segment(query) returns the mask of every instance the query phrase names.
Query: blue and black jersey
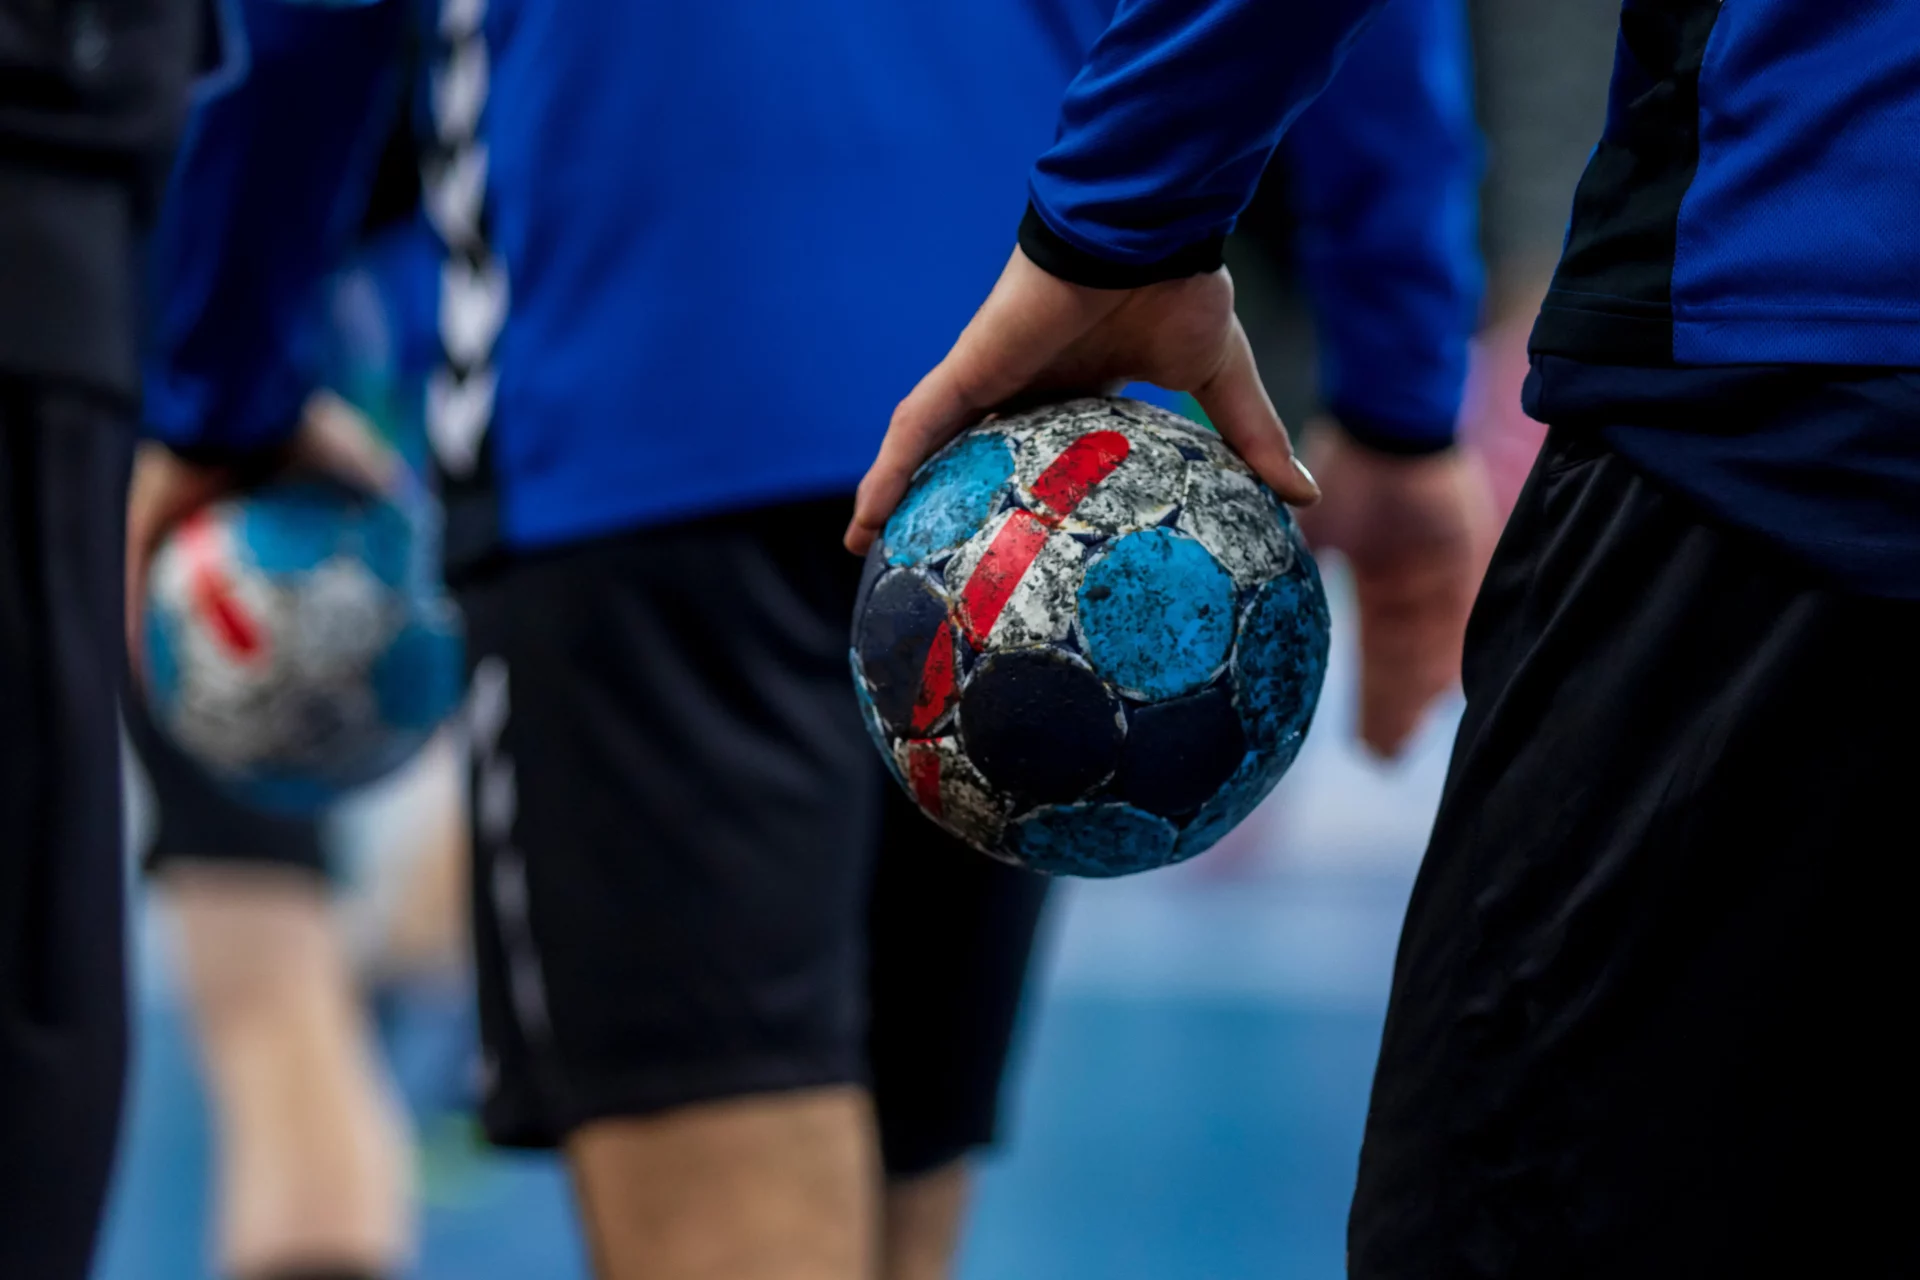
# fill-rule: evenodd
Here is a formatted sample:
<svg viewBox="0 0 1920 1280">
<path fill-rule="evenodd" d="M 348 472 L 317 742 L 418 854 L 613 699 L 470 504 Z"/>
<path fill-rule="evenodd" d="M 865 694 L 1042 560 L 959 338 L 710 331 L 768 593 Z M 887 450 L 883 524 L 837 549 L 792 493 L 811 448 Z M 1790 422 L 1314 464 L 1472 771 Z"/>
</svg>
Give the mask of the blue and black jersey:
<svg viewBox="0 0 1920 1280">
<path fill-rule="evenodd" d="M 1574 202 L 1564 258 L 1534 340 L 1537 351 L 1598 363 L 1705 365 L 1768 363 L 1920 367 L 1920 5 L 1897 0 L 1624 0 L 1607 124 Z M 1024 243 L 1055 273 L 1090 284 L 1127 284 L 1180 273 L 1217 260 L 1219 241 L 1251 196 L 1263 161 L 1302 107 L 1301 89 L 1319 84 L 1382 6 L 1354 0 L 1309 5 L 1253 0 L 1130 0 L 1069 90 L 1061 135 L 1036 168 Z"/>
<path fill-rule="evenodd" d="M 1529 409 L 1553 422 L 1593 426 L 1634 463 L 1731 523 L 1765 536 L 1851 589 L 1920 598 L 1920 449 L 1914 429 L 1920 350 L 1920 7 L 1905 0 L 1625 0 L 1606 127 L 1574 199 L 1564 256 L 1534 334 Z M 1135 283 L 1205 266 L 1253 190 L 1254 167 L 1299 107 L 1289 87 L 1320 75 L 1373 8 L 1359 0 L 1331 0 L 1308 15 L 1298 6 L 1227 0 L 1197 6 L 1139 0 L 1127 6 L 1069 93 L 1062 135 L 1037 169 L 1022 243 L 1051 270 L 1086 283 Z M 1292 38 L 1288 75 L 1270 80 L 1267 47 Z"/>
<path fill-rule="evenodd" d="M 1630 0 L 1623 9 L 1607 126 L 1575 196 L 1565 252 L 1534 333 L 1528 410 L 1551 422 L 1599 429 L 1617 451 L 1721 520 L 1769 539 L 1835 583 L 1864 593 L 1920 598 L 1920 175 L 1920 7 L 1894 0 L 1849 5 L 1800 0 Z"/>
<path fill-rule="evenodd" d="M 1805 364 L 1920 367 L 1920 7 L 1897 0 L 1839 4 L 1818 0 L 1630 0 L 1624 7 L 1609 111 L 1604 131 L 1575 197 L 1565 253 L 1534 335 L 1536 351 L 1597 363 L 1635 365 Z"/>
</svg>

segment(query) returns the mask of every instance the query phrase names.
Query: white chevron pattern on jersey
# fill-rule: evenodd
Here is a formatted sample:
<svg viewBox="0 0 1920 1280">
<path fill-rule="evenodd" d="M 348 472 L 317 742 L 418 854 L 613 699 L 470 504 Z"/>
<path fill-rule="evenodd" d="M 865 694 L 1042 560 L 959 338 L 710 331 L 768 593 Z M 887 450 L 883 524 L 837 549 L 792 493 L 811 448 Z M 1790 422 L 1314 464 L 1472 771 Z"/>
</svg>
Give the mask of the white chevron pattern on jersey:
<svg viewBox="0 0 1920 1280">
<path fill-rule="evenodd" d="M 511 293 L 504 267 L 494 256 L 486 239 L 485 206 L 488 155 L 479 134 L 490 85 L 490 54 L 484 32 L 487 0 L 444 0 L 438 29 L 441 44 L 428 88 L 436 143 L 423 172 L 423 203 L 429 219 L 448 250 L 441 272 L 439 331 L 445 362 L 429 381 L 426 404 L 427 435 L 440 468 L 455 481 L 473 477 L 493 416 L 498 381 L 491 359 L 507 316 Z"/>
</svg>

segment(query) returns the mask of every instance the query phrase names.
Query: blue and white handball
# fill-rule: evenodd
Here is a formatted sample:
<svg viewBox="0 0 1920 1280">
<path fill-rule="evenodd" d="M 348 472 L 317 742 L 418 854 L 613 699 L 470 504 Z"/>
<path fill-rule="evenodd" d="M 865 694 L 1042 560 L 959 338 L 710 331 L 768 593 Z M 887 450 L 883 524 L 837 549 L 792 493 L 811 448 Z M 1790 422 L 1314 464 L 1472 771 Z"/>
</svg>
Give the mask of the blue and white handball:
<svg viewBox="0 0 1920 1280">
<path fill-rule="evenodd" d="M 328 482 L 302 479 L 274 483 L 198 512 L 170 534 L 156 553 L 148 583 L 145 647 L 147 697 L 156 721 L 182 749 L 243 800 L 276 811 L 310 813 L 394 770 L 414 755 L 459 701 L 462 679 L 458 615 L 437 585 L 435 540 L 423 534 L 423 517 Z"/>
<path fill-rule="evenodd" d="M 854 626 L 852 667 L 870 731 L 900 783 L 933 820 L 985 853 L 1048 873 L 1111 877 L 1168 865 L 1202 853 L 1249 814 L 1271 790 L 1297 754 L 1318 700 L 1329 646 L 1329 614 L 1317 571 L 1286 508 L 1211 431 L 1138 400 L 1087 398 L 993 420 L 961 436 L 923 467 L 868 559 Z"/>
</svg>

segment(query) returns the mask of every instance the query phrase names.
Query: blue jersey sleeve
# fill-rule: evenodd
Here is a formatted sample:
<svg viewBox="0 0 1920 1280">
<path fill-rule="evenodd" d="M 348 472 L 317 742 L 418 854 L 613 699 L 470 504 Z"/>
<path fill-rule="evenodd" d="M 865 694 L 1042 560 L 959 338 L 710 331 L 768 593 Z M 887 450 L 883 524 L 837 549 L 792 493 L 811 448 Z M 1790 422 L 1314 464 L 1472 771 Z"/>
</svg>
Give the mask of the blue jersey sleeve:
<svg viewBox="0 0 1920 1280">
<path fill-rule="evenodd" d="M 1466 19 L 1460 0 L 1390 0 L 1321 97 L 1303 113 L 1280 147 L 1297 220 L 1299 261 L 1318 316 L 1321 397 L 1351 435 L 1370 446 L 1403 453 L 1433 452 L 1451 443 L 1466 377 L 1469 342 L 1477 324 L 1483 284 L 1478 245 L 1479 136 L 1474 118 Z"/>
<path fill-rule="evenodd" d="M 277 443 L 291 432 L 313 383 L 320 333 L 319 290 L 354 234 L 397 96 L 403 4 L 393 1 L 350 5 L 238 0 L 238 48 L 230 56 L 231 67 L 205 90 L 189 121 L 151 247 L 149 285 L 153 320 L 145 360 L 145 420 L 149 433 L 181 450 L 209 456 L 250 452 Z"/>
<path fill-rule="evenodd" d="M 1129 288 L 1217 267 L 1225 236 L 1250 200 L 1269 158 L 1289 125 L 1327 84 L 1349 47 L 1384 0 L 1123 0 L 1062 102 L 1058 139 L 1036 164 L 1030 183 L 1031 204 L 1019 240 L 1038 265 L 1064 278 L 1095 287 Z"/>
</svg>

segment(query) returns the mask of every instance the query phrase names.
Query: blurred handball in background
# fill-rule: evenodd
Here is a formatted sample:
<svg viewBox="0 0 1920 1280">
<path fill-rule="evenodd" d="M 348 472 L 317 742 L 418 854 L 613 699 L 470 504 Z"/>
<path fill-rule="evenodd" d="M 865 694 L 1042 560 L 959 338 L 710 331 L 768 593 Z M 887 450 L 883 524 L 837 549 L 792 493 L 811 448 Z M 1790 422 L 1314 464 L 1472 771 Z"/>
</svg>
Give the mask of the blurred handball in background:
<svg viewBox="0 0 1920 1280">
<path fill-rule="evenodd" d="M 181 746 L 244 799 L 263 808 L 311 813 L 408 761 L 458 703 L 462 681 L 457 613 L 438 587 L 425 500 L 414 510 L 319 479 L 288 478 L 201 510 L 168 535 L 155 557 L 149 577 L 145 635 L 145 690 L 157 723 Z"/>
<path fill-rule="evenodd" d="M 414 478 L 424 470 L 423 380 L 438 354 L 430 342 L 435 257 L 412 223 L 372 238 L 325 288 L 312 359 L 318 383 L 402 460 L 403 492 L 376 498 L 326 480 L 289 476 L 197 513 L 167 537 L 150 568 L 144 642 L 145 693 L 158 725 L 245 801 L 283 812 L 316 812 L 353 789 L 386 776 L 410 759 L 458 704 L 463 677 L 458 614 L 440 583 L 439 503 Z"/>
</svg>

